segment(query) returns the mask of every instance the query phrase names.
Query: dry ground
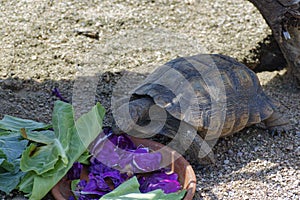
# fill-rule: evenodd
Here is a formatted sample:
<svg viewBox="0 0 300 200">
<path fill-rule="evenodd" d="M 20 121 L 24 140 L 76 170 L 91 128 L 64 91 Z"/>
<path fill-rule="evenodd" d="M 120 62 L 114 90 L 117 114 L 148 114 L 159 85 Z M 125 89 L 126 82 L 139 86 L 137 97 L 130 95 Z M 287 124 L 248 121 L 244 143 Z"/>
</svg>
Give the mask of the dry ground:
<svg viewBox="0 0 300 200">
<path fill-rule="evenodd" d="M 15 1 L 0 0 L 0 104 L 0 116 L 7 114 L 46 122 L 50 122 L 53 103 L 56 98 L 52 96 L 51 91 L 54 87 L 58 87 L 65 98 L 76 104 L 78 113 L 83 112 L 96 101 L 100 101 L 106 108 L 108 113 L 105 123 L 111 125 L 111 98 L 114 87 L 123 90 L 134 86 L 157 66 L 178 56 L 192 55 L 198 53 L 222 53 L 236 58 L 241 61 L 252 57 L 250 51 L 266 38 L 270 31 L 257 10 L 248 2 L 243 0 L 215 1 L 206 0 L 184 1 L 160 0 L 124 0 L 80 1 L 25 0 Z M 255 126 L 242 131 L 229 138 L 221 139 L 215 147 L 217 162 L 215 166 L 202 167 L 187 155 L 187 159 L 192 163 L 198 178 L 196 199 L 300 199 L 300 141 L 300 99 L 300 93 L 285 74 L 285 70 L 272 72 L 262 72 L 258 74 L 266 93 L 281 102 L 283 106 L 282 110 L 292 124 L 289 133 L 272 135 L 266 130 Z M 6 196 L 2 194 L 2 199 L 20 198 L 21 194 L 13 193 Z M 83 35 L 84 31 L 89 31 L 90 36 Z M 121 95 L 115 89 L 114 95 Z M 93 38 L 97 33 L 99 38 Z"/>
</svg>

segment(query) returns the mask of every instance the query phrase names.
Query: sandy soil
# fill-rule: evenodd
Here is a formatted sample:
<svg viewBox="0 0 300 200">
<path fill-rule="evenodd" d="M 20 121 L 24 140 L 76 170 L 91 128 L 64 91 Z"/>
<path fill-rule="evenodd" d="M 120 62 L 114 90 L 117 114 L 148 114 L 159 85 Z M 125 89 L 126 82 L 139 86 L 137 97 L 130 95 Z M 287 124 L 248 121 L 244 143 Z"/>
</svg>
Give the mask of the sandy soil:
<svg viewBox="0 0 300 200">
<path fill-rule="evenodd" d="M 222 53 L 233 57 L 241 61 L 249 60 L 253 63 L 258 61 L 252 60 L 254 51 L 258 46 L 270 34 L 270 30 L 256 9 L 249 2 L 241 0 L 219 1 L 188 0 L 184 1 L 162 0 L 153 1 L 149 0 L 79 1 L 10 1 L 2 0 L 0 10 L 0 105 L 0 117 L 6 114 L 46 122 L 50 122 L 53 103 L 57 98 L 52 95 L 52 88 L 57 87 L 65 98 L 75 104 L 78 116 L 97 101 L 101 102 L 107 109 L 106 125 L 111 125 L 111 97 L 125 94 L 124 90 L 135 86 L 156 67 L 178 56 L 185 56 L 200 53 Z M 282 111 L 290 121 L 291 125 L 289 132 L 275 135 L 260 127 L 254 126 L 246 129 L 229 138 L 221 139 L 215 147 L 217 162 L 215 166 L 200 166 L 187 154 L 186 158 L 192 163 L 198 178 L 196 199 L 300 199 L 300 161 L 299 157 L 300 153 L 300 92 L 286 74 L 285 70 L 257 73 L 266 93 L 282 103 Z M 1 199 L 24 198 L 21 194 L 0 195 Z M 51 194 L 44 199 L 52 199 Z"/>
</svg>

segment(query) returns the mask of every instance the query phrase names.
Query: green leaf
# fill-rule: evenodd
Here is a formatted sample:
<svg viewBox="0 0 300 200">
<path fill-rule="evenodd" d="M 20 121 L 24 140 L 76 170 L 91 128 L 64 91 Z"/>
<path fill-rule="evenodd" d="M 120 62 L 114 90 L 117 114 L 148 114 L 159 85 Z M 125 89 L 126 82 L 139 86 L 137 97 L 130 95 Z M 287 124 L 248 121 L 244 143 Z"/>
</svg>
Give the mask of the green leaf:
<svg viewBox="0 0 300 200">
<path fill-rule="evenodd" d="M 43 144 L 49 144 L 53 143 L 53 141 L 56 137 L 54 133 L 54 131 L 48 130 L 45 130 L 41 131 L 27 131 L 25 132 L 26 136 L 25 139 L 38 143 Z"/>
<path fill-rule="evenodd" d="M 34 177 L 36 176 L 36 173 L 35 173 L 32 171 L 25 174 L 25 175 L 21 180 L 18 186 L 17 187 L 19 190 L 27 194 L 29 194 L 26 196 L 29 196 L 30 193 L 31 195 L 31 193 L 33 186 Z"/>
<path fill-rule="evenodd" d="M 78 139 L 76 135 L 76 140 L 79 139 L 83 145 L 86 150 L 90 144 L 98 135 L 101 132 L 102 128 L 103 121 L 105 113 L 105 109 L 102 107 L 100 103 L 96 103 L 98 104 L 92 108 L 92 111 L 84 115 L 77 120 L 75 126 L 76 130 L 78 133 L 79 138 Z M 101 130 L 96 134 L 91 134 L 96 130 Z M 74 150 L 76 149 L 75 147 Z"/>
<path fill-rule="evenodd" d="M 71 183 L 71 191 L 75 191 L 77 186 L 80 181 L 80 179 L 75 179 L 77 180 L 72 180 Z"/>
<path fill-rule="evenodd" d="M 6 130 L 4 130 L 0 129 L 0 137 L 5 136 L 12 135 L 12 131 Z M 19 136 L 19 133 L 17 132 L 13 133 L 16 135 L 14 136 Z"/>
<path fill-rule="evenodd" d="M 19 118 L 10 116 L 9 115 L 5 115 L 3 119 L 0 122 L 0 129 L 14 131 L 18 131 L 22 128 L 29 130 L 47 129 L 51 127 L 52 126 L 43 123 L 37 122 L 32 120 L 24 119 Z"/>
<path fill-rule="evenodd" d="M 7 161 L 6 159 L 2 158 L 0 160 L 0 170 L 3 172 L 14 172 L 15 170 L 15 166 L 14 164 Z"/>
<path fill-rule="evenodd" d="M 67 160 L 67 158 L 64 151 L 61 147 L 60 142 L 56 139 L 54 139 L 52 143 L 47 145 L 38 147 L 34 144 L 33 143 L 23 152 L 22 157 L 20 164 L 20 169 L 24 172 L 33 171 L 40 175 L 50 170 L 52 170 L 59 159 L 65 157 Z M 67 165 L 67 163 L 64 164 Z"/>
<path fill-rule="evenodd" d="M 54 168 L 41 174 L 33 173 L 30 177 L 26 177 L 27 182 L 23 181 L 19 187 L 24 189 L 21 191 L 29 191 L 29 187 L 31 187 L 30 199 L 34 200 L 38 200 L 43 198 L 51 189 L 67 172 L 72 166 L 75 161 L 79 159 L 81 155 L 85 152 L 88 146 L 97 136 L 101 132 L 102 128 L 102 123 L 105 113 L 105 109 L 98 103 L 93 107 L 91 111 L 81 116 L 75 123 L 74 120 L 74 114 L 73 109 L 71 105 L 60 101 L 56 101 L 53 114 L 53 128 L 57 139 L 60 143 L 60 149 L 65 151 L 65 154 L 68 160 L 65 166 L 64 164 L 62 155 L 55 165 Z M 30 157 L 26 157 L 26 159 L 31 159 Z M 30 160 L 25 162 L 30 163 Z M 28 188 L 26 184 L 30 185 Z M 26 167 L 30 167 L 28 164 Z M 46 163 L 46 160 L 43 162 Z"/>
<path fill-rule="evenodd" d="M 90 164 L 90 160 L 89 162 L 91 155 L 89 152 L 90 151 L 85 151 L 78 159 L 77 161 L 81 163 L 82 164 L 89 165 Z"/>
<path fill-rule="evenodd" d="M 15 131 L 11 131 L 9 126 L 4 126 L 1 119 L 0 123 L 1 125 L 1 129 L 8 129 L 6 130 L 1 130 L 0 139 L 0 191 L 5 191 L 3 192 L 8 193 L 15 189 L 18 184 L 20 181 L 21 177 L 23 177 L 24 173 L 19 171 L 19 167 L 20 157 L 22 153 L 25 149 L 28 143 L 28 141 L 20 141 L 20 136 L 19 132 Z"/>
<path fill-rule="evenodd" d="M 9 135 L 4 135 L 0 136 L 0 174 L 8 172 L 15 173 L 19 171 L 19 163 L 20 159 L 19 159 L 22 153 L 25 149 L 28 143 L 28 141 L 19 141 L 20 137 L 13 134 L 13 136 Z"/>
<path fill-rule="evenodd" d="M 0 173 L 0 190 L 5 192 L 7 194 L 12 191 L 12 190 L 16 188 L 16 187 L 19 183 L 21 178 L 26 174 L 20 171 L 16 173 L 5 172 L 7 173 Z"/>
<path fill-rule="evenodd" d="M 15 189 L 20 182 L 21 178 L 26 174 L 20 170 L 20 158 L 22 154 L 26 148 L 28 144 L 28 140 L 22 140 L 21 133 L 20 135 L 20 130 L 23 129 L 28 131 L 37 130 L 47 129 L 52 126 L 46 124 L 24 119 L 14 117 L 6 115 L 0 122 L 0 183 L 0 190 L 8 193 Z"/>
<path fill-rule="evenodd" d="M 187 191 L 183 190 L 179 192 L 166 194 L 160 189 L 156 190 L 146 193 L 142 193 L 138 190 L 140 186 L 137 179 L 134 175 L 132 178 L 126 181 L 120 185 L 115 189 L 109 193 L 100 198 L 100 200 L 134 200 L 138 199 L 149 200 L 182 200 L 186 192 Z"/>
<path fill-rule="evenodd" d="M 8 161 L 12 161 L 20 157 L 22 153 L 26 147 L 28 143 L 28 141 L 23 140 L 19 141 L 19 137 L 17 136 L 12 136 L 14 137 L 8 136 L 1 136 L 0 139 L 0 149 L 6 156 L 8 160 Z"/>
<path fill-rule="evenodd" d="M 63 148 L 67 150 L 72 132 L 69 130 L 73 128 L 75 123 L 74 118 L 74 113 L 72 105 L 61 101 L 56 101 L 55 104 L 53 113 L 52 118 L 52 123 L 55 135 L 61 143 Z"/>
<path fill-rule="evenodd" d="M 139 189 L 140 185 L 138 181 L 136 176 L 133 176 L 133 177 L 123 183 L 116 188 L 114 190 L 107 194 L 102 197 L 101 200 L 105 200 L 112 199 L 115 197 L 120 197 L 127 194 L 136 193 L 140 193 Z"/>
</svg>

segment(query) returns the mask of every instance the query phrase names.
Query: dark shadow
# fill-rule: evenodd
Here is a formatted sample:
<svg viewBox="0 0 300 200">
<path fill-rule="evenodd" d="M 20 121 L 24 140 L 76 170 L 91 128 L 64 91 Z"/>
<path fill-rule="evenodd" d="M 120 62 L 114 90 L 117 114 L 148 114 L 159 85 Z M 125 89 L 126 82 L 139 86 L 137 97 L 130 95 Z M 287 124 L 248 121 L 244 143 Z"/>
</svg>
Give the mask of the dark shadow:
<svg viewBox="0 0 300 200">
<path fill-rule="evenodd" d="M 51 120 L 51 113 L 53 108 L 53 104 L 57 97 L 52 96 L 52 89 L 56 87 L 61 88 L 61 92 L 67 100 L 71 100 L 71 94 L 72 82 L 67 80 L 59 82 L 57 82 L 50 80 L 46 80 L 42 82 L 38 82 L 31 79 L 24 80 L 17 78 L 10 78 L 0 81 L 0 94 L 1 98 L 0 117 L 2 118 L 4 114 L 12 115 L 17 117 L 30 119 L 43 122 L 49 123 Z"/>
<path fill-rule="evenodd" d="M 269 35 L 257 44 L 254 48 L 250 50 L 249 55 L 245 58 L 243 59 L 243 63 L 245 64 L 255 72 L 268 71 L 282 70 L 287 64 L 285 59 L 273 35 L 271 35 L 273 34 Z"/>
<path fill-rule="evenodd" d="M 51 123 L 51 115 L 55 100 L 59 100 L 60 99 L 53 94 L 53 89 L 57 88 L 62 97 L 68 102 L 72 102 L 72 96 L 74 80 L 62 80 L 60 81 L 46 80 L 39 82 L 32 79 L 24 80 L 17 78 L 9 78 L 0 80 L 0 119 L 5 115 L 12 115 L 16 117 L 25 118 L 47 123 Z M 102 74 L 99 74 L 97 86 L 97 90 L 95 96 L 95 103 L 100 102 L 106 109 L 108 115 L 110 115 L 110 101 L 112 94 L 113 87 L 122 76 L 121 72 L 114 73 L 106 72 Z M 105 121 L 110 125 L 108 121 L 111 121 L 111 116 L 110 119 Z M 132 76 L 136 76 L 138 74 L 132 74 Z"/>
</svg>

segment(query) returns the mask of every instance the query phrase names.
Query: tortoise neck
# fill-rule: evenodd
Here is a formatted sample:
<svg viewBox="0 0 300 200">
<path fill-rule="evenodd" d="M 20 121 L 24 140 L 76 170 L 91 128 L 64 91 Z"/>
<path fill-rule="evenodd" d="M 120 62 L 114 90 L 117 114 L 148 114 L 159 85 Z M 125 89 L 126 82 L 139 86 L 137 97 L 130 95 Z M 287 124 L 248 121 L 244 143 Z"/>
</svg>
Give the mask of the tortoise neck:
<svg viewBox="0 0 300 200">
<path fill-rule="evenodd" d="M 133 121 L 136 123 L 149 119 L 149 111 L 150 109 L 154 104 L 153 100 L 149 97 L 145 96 L 147 97 L 136 98 L 130 101 L 129 104 L 129 112 Z"/>
</svg>

